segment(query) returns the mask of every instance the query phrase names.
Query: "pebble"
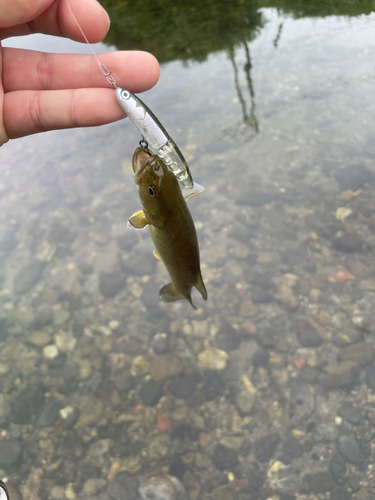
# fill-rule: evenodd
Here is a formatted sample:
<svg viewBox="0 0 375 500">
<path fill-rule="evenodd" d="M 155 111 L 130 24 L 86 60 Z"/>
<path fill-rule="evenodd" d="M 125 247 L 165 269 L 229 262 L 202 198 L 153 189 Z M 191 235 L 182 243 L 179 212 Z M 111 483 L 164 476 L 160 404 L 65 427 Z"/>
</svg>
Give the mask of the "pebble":
<svg viewBox="0 0 375 500">
<path fill-rule="evenodd" d="M 203 375 L 203 391 L 206 401 L 212 401 L 223 393 L 225 387 L 225 383 L 221 376 L 218 372 L 210 370 L 206 370 Z"/>
<path fill-rule="evenodd" d="M 158 260 L 153 255 L 152 251 L 147 253 L 137 254 L 137 246 L 133 250 L 133 258 L 121 262 L 121 265 L 126 274 L 132 276 L 137 275 L 139 276 L 150 275 L 154 273 L 157 265 Z"/>
<path fill-rule="evenodd" d="M 58 500 L 65 500 L 65 491 L 64 487 L 60 486 L 53 486 L 51 489 L 51 495 L 53 499 Z"/>
<path fill-rule="evenodd" d="M 78 421 L 79 420 L 80 412 L 78 408 L 75 408 L 71 406 L 68 406 L 61 409 L 60 409 L 59 413 L 60 417 L 62 420 L 62 425 L 63 429 L 69 429 L 73 427 Z"/>
<path fill-rule="evenodd" d="M 78 377 L 80 380 L 84 380 L 88 379 L 91 375 L 92 373 L 92 369 L 90 360 L 88 358 L 84 358 L 81 362 L 79 368 L 79 373 Z"/>
<path fill-rule="evenodd" d="M 169 475 L 163 475 L 161 476 L 153 476 L 142 484 L 139 489 L 139 492 L 141 500 L 188 500 L 187 494 L 184 486 L 177 477 Z"/>
<path fill-rule="evenodd" d="M 342 454 L 336 452 L 336 453 L 333 454 L 329 467 L 329 469 L 333 477 L 338 484 L 342 484 L 344 476 L 346 472 L 346 461 Z"/>
<path fill-rule="evenodd" d="M 46 405 L 43 409 L 38 418 L 36 423 L 37 427 L 47 427 L 52 425 L 57 419 L 59 415 L 60 407 L 60 403 L 58 402 L 51 402 Z"/>
<path fill-rule="evenodd" d="M 281 453 L 282 453 L 281 458 L 282 462 L 287 465 L 291 463 L 293 459 L 300 457 L 305 450 L 305 449 L 301 442 L 293 436 L 289 436 L 282 446 Z"/>
<path fill-rule="evenodd" d="M 358 442 L 356 438 L 352 433 L 348 435 L 343 435 L 338 438 L 337 447 L 338 451 L 344 456 L 347 461 L 354 464 L 360 464 L 364 461 L 364 457 L 360 449 Z"/>
<path fill-rule="evenodd" d="M 277 447 L 280 441 L 280 436 L 275 432 L 262 437 L 255 440 L 253 444 L 253 449 L 255 457 L 261 462 L 265 462 L 271 459 L 276 450 Z"/>
<path fill-rule="evenodd" d="M 89 398 L 85 399 L 80 409 L 80 417 L 76 425 L 78 428 L 87 426 L 97 421 L 102 416 L 104 408 L 103 407 L 103 403 L 101 399 L 92 397 L 87 397 Z"/>
<path fill-rule="evenodd" d="M 324 372 L 318 375 L 318 379 L 321 384 L 330 387 L 341 387 L 353 384 L 358 378 L 359 370 L 355 363 L 348 361 L 337 364 L 335 363 L 330 363 L 324 367 Z"/>
<path fill-rule="evenodd" d="M 218 349 L 213 348 L 202 352 L 198 354 L 198 367 L 202 368 L 206 368 L 214 370 L 221 370 L 225 369 L 228 357 L 228 355 L 225 351 Z"/>
<path fill-rule="evenodd" d="M 318 471 L 314 473 L 310 473 L 305 476 L 305 481 L 307 482 L 309 490 L 316 494 L 328 492 L 332 491 L 335 487 L 335 484 L 330 473 L 325 471 Z"/>
<path fill-rule="evenodd" d="M 361 488 L 357 492 L 355 496 L 355 499 L 358 500 L 375 500 L 375 494 L 369 491 L 368 492 L 368 487 L 365 487 L 365 486 Z M 337 500 L 342 500 L 338 498 L 337 498 Z"/>
<path fill-rule="evenodd" d="M 91 478 L 93 479 L 88 479 L 83 486 L 83 490 L 84 494 L 89 495 L 95 495 L 95 494 L 106 486 L 106 482 L 104 479 L 98 478 Z"/>
<path fill-rule="evenodd" d="M 58 347 L 54 344 L 50 344 L 52 345 L 48 345 L 43 348 L 43 355 L 45 359 L 51 360 L 58 357 L 59 353 Z"/>
<path fill-rule="evenodd" d="M 169 348 L 169 339 L 167 334 L 165 333 L 157 333 L 153 338 L 151 342 L 151 349 L 153 350 L 154 354 L 159 355 L 165 354 L 168 352 Z"/>
<path fill-rule="evenodd" d="M 146 406 L 155 406 L 163 394 L 163 387 L 161 383 L 153 379 L 151 379 L 144 383 L 140 390 L 139 394 L 142 401 Z"/>
<path fill-rule="evenodd" d="M 153 438 L 149 445 L 147 450 L 149 459 L 154 460 L 162 460 L 170 457 L 172 450 L 172 442 L 171 435 L 167 434 L 159 434 Z"/>
<path fill-rule="evenodd" d="M 220 470 L 225 470 L 230 469 L 236 466 L 238 462 L 238 456 L 236 452 L 232 449 L 219 443 L 216 446 L 213 455 L 212 460 L 215 466 Z"/>
<path fill-rule="evenodd" d="M 121 271 L 117 271 L 115 272 L 107 273 L 101 272 L 99 278 L 99 289 L 102 295 L 108 298 L 112 298 L 116 296 L 125 286 L 126 282 L 126 274 Z"/>
<path fill-rule="evenodd" d="M 373 344 L 365 342 L 361 342 L 356 344 L 347 346 L 341 349 L 337 356 L 340 361 L 351 361 L 355 362 L 359 366 L 364 366 L 373 362 L 375 358 L 375 350 Z"/>
<path fill-rule="evenodd" d="M 187 375 L 183 374 L 173 379 L 169 384 L 168 388 L 171 394 L 177 398 L 181 398 L 185 399 L 189 397 L 194 391 L 198 382 L 199 382 L 199 378 L 198 374 L 191 374 Z"/>
<path fill-rule="evenodd" d="M 55 344 L 56 344 L 60 352 L 66 353 L 69 352 L 73 351 L 75 348 L 77 343 L 77 339 L 75 338 L 71 332 L 66 332 L 61 330 L 56 334 L 54 336 Z"/>
<path fill-rule="evenodd" d="M 208 323 L 205 321 L 192 320 L 192 327 L 193 333 L 195 336 L 202 337 L 206 337 L 206 336 L 208 332 Z"/>
<path fill-rule="evenodd" d="M 212 462 L 210 458 L 205 454 L 200 452 L 196 452 L 194 458 L 194 462 L 196 467 L 200 469 L 207 469 L 212 466 Z"/>
<path fill-rule="evenodd" d="M 30 324 L 30 328 L 33 329 L 38 330 L 43 328 L 49 325 L 53 322 L 53 311 L 52 307 L 46 305 L 42 305 L 37 311 L 33 319 Z"/>
<path fill-rule="evenodd" d="M 179 361 L 174 357 L 170 355 L 166 354 L 164 355 L 156 356 L 152 359 L 151 364 L 151 376 L 157 381 L 172 377 L 180 373 L 181 369 L 181 365 Z"/>
<path fill-rule="evenodd" d="M 0 427 L 5 427 L 8 422 L 10 415 L 11 411 L 10 396 L 7 394 L 1 394 L 0 392 Z"/>
<path fill-rule="evenodd" d="M 339 329 L 334 331 L 332 339 L 333 343 L 341 348 L 350 344 L 354 344 L 362 341 L 364 337 L 363 332 L 349 323 L 344 323 L 343 327 Z"/>
<path fill-rule="evenodd" d="M 11 466 L 15 465 L 18 461 L 21 455 L 21 446 L 17 441 L 13 440 L 6 440 L 0 438 L 0 467 L 6 469 Z"/>
<path fill-rule="evenodd" d="M 53 321 L 54 325 L 58 326 L 62 326 L 63 325 L 70 319 L 71 315 L 71 313 L 67 310 L 60 308 L 53 310 Z"/>
<path fill-rule="evenodd" d="M 253 408 L 257 398 L 256 394 L 252 393 L 247 392 L 249 391 L 242 391 L 236 398 L 236 405 L 239 410 L 241 414 L 246 415 L 250 414 Z"/>
<path fill-rule="evenodd" d="M 336 178 L 341 190 L 343 191 L 347 190 L 351 190 L 354 192 L 362 188 L 365 183 L 370 183 L 374 175 L 362 164 L 358 164 L 354 165 L 349 165 L 345 167 L 338 170 L 336 174 Z"/>
<path fill-rule="evenodd" d="M 323 340 L 317 330 L 305 319 L 299 319 L 296 321 L 297 337 L 300 343 L 304 347 L 316 347 L 320 346 Z"/>
<path fill-rule="evenodd" d="M 267 471 L 267 476 L 270 487 L 274 490 L 282 492 L 286 494 L 294 496 L 298 490 L 299 484 L 299 479 L 296 473 L 290 465 L 285 465 L 280 461 L 275 461 L 270 467 Z"/>
<path fill-rule="evenodd" d="M 110 500 L 133 500 L 138 499 L 138 491 L 139 483 L 137 478 L 127 473 L 122 472 L 117 474 L 114 482 L 108 485 L 106 492 Z"/>
<path fill-rule="evenodd" d="M 278 288 L 278 290 L 274 296 L 276 300 L 278 300 L 287 310 L 292 311 L 296 310 L 299 306 L 299 299 L 294 293 L 292 288 L 284 285 L 283 285 Z"/>
<path fill-rule="evenodd" d="M 375 391 L 375 365 L 373 364 L 372 364 L 366 368 L 365 377 L 366 383 L 368 387 L 371 391 Z"/>
<path fill-rule="evenodd" d="M 94 269 L 92 265 L 85 261 L 79 261 L 78 263 L 78 267 L 82 274 L 86 275 L 91 274 L 94 272 Z"/>
<path fill-rule="evenodd" d="M 215 338 L 217 347 L 222 350 L 227 352 L 232 351 L 239 348 L 240 342 L 240 338 L 237 332 L 233 329 L 228 329 L 227 331 L 219 333 Z"/>
<path fill-rule="evenodd" d="M 35 261 L 22 269 L 15 277 L 13 283 L 13 290 L 16 295 L 23 295 L 36 285 L 40 278 L 45 264 L 39 261 Z"/>
<path fill-rule="evenodd" d="M 300 405 L 308 402 L 311 398 L 311 391 L 309 385 L 301 379 L 292 379 L 290 383 L 290 397 L 292 402 Z"/>
<path fill-rule="evenodd" d="M 42 331 L 33 331 L 27 338 L 27 342 L 33 345 L 38 347 L 42 347 L 50 343 L 51 341 L 51 336 L 48 332 Z"/>
<path fill-rule="evenodd" d="M 335 235 L 332 241 L 333 247 L 336 250 L 347 253 L 362 252 L 364 243 L 358 236 L 354 234 L 350 234 L 343 231 L 338 231 Z"/>
<path fill-rule="evenodd" d="M 95 464 L 95 466 L 99 466 L 100 461 L 103 460 L 103 455 L 108 454 L 114 443 L 112 439 L 100 439 L 91 444 L 86 454 L 86 460 L 90 463 Z"/>
<path fill-rule="evenodd" d="M 361 409 L 352 404 L 353 403 L 345 402 L 339 409 L 337 413 L 340 416 L 345 420 L 349 422 L 354 425 L 359 425 L 363 420 L 363 415 Z"/>
<path fill-rule="evenodd" d="M 149 372 L 150 368 L 150 365 L 148 361 L 144 356 L 140 355 L 135 357 L 132 362 L 130 370 L 131 375 L 134 377 L 145 375 Z"/>
</svg>

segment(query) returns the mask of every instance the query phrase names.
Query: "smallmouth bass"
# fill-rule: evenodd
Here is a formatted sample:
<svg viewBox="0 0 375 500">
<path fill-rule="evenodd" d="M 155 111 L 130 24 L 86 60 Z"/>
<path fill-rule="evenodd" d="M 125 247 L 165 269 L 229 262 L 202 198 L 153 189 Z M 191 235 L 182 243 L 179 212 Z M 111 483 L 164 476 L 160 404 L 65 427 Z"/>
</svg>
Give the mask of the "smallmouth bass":
<svg viewBox="0 0 375 500">
<path fill-rule="evenodd" d="M 133 156 L 132 163 L 135 182 L 139 188 L 139 196 L 143 210 L 135 213 L 129 220 L 129 224 L 137 230 L 148 226 L 151 237 L 155 246 L 155 255 L 165 264 L 172 282 L 162 287 L 159 293 L 161 299 L 168 303 L 185 298 L 195 308 L 191 298 L 191 290 L 193 286 L 200 292 L 203 298 L 207 301 L 207 292 L 201 276 L 198 242 L 194 223 L 181 190 L 177 179 L 158 155 L 149 156 L 142 148 L 137 148 Z"/>
</svg>

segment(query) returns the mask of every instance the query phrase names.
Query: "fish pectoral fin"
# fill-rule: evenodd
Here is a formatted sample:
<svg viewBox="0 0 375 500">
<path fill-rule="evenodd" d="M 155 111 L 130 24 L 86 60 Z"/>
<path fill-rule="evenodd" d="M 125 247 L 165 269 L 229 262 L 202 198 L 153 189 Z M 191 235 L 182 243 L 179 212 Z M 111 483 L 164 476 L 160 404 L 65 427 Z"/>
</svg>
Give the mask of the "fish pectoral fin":
<svg viewBox="0 0 375 500">
<path fill-rule="evenodd" d="M 139 230 L 140 229 L 144 229 L 148 224 L 148 222 L 144 214 L 143 210 L 140 210 L 132 215 L 129 219 L 128 222 L 128 227 Z"/>
<path fill-rule="evenodd" d="M 160 299 L 164 301 L 165 302 L 174 302 L 174 301 L 186 299 L 191 304 L 194 309 L 196 309 L 196 308 L 192 302 L 190 295 L 189 296 L 185 296 L 178 292 L 173 283 L 169 283 L 161 288 L 159 292 Z"/>
<path fill-rule="evenodd" d="M 201 192 L 205 190 L 205 188 L 197 183 L 194 182 L 193 188 L 191 189 L 185 188 L 185 186 L 182 190 L 182 193 L 184 197 L 185 200 L 189 199 L 192 196 Z"/>
<path fill-rule="evenodd" d="M 200 292 L 204 300 L 207 300 L 207 292 L 201 275 L 199 272 L 199 275 L 197 279 L 195 284 L 195 288 Z"/>
<path fill-rule="evenodd" d="M 153 252 L 154 256 L 159 260 L 162 261 L 162 260 L 158 251 L 156 250 L 158 249 L 154 249 Z"/>
</svg>

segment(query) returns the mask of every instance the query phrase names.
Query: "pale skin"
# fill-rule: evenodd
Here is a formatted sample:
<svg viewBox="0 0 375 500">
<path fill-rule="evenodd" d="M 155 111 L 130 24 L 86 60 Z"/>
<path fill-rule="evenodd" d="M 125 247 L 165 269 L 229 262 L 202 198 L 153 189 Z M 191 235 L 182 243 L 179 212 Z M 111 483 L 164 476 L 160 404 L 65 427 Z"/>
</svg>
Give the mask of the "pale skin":
<svg viewBox="0 0 375 500">
<path fill-rule="evenodd" d="M 49 130 L 78 127 L 98 126 L 124 118 L 124 114 L 116 100 L 114 89 L 109 85 L 101 72 L 93 55 L 67 54 L 50 54 L 42 52 L 0 47 L 0 147 L 9 140 L 32 134 Z M 84 42 L 83 36 L 73 18 L 65 0 L 0 0 L 0 40 L 13 36 L 27 35 L 36 32 L 68 38 L 77 41 Z M 111 71 L 118 85 L 136 93 L 149 89 L 157 82 L 159 75 L 159 66 L 157 60 L 149 53 L 133 51 L 120 51 L 100 54 L 100 61 Z M 104 40 L 109 28 L 109 18 L 105 11 L 96 0 L 67 0 L 90 44 Z"/>
</svg>

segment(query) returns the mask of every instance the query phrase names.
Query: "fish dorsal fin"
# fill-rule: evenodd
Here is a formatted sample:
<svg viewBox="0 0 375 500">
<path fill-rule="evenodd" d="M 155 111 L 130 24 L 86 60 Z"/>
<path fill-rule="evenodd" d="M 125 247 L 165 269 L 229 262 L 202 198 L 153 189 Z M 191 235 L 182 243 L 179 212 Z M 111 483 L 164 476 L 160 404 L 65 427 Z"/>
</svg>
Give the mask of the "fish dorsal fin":
<svg viewBox="0 0 375 500">
<path fill-rule="evenodd" d="M 148 222 L 144 214 L 143 210 L 140 210 L 132 215 L 129 219 L 128 222 L 128 227 L 139 230 L 144 229 L 148 224 Z"/>
<path fill-rule="evenodd" d="M 199 274 L 195 284 L 195 288 L 200 292 L 204 300 L 207 300 L 207 292 L 200 272 Z"/>
</svg>

